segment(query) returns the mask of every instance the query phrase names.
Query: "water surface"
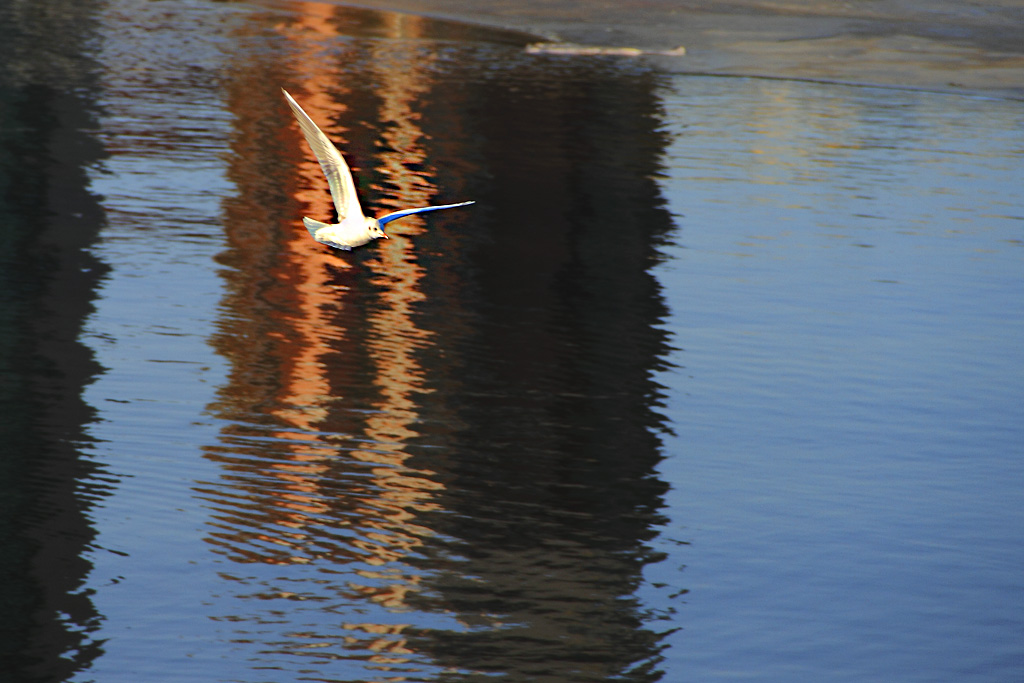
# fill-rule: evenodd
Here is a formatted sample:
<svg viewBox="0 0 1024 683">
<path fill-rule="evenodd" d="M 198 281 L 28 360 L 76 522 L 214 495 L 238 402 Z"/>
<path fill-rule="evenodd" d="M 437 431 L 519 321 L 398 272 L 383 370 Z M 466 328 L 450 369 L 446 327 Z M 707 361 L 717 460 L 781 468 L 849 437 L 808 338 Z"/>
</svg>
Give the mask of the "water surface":
<svg viewBox="0 0 1024 683">
<path fill-rule="evenodd" d="M 8 514 L 4 633 L 19 634 L 5 652 L 25 680 L 186 681 L 552 680 L 1009 680 L 1021 674 L 1022 359 L 1022 109 L 1017 102 L 822 84 L 662 75 L 641 60 L 526 55 L 523 37 L 428 20 L 317 4 L 121 3 L 96 7 L 76 29 L 92 60 L 54 84 L 30 73 L 4 83 L 3 164 L 10 169 L 30 143 L 64 152 L 40 157 L 35 186 L 72 186 L 39 220 L 39 197 L 10 189 L 2 207 L 15 249 L 1 271 L 18 295 L 5 298 L 3 337 L 8 356 L 5 427 Z M 299 218 L 331 218 L 331 199 L 278 90 L 286 86 L 348 155 L 365 203 L 381 210 L 475 198 L 476 206 L 391 223 L 391 239 L 345 254 L 311 242 Z"/>
</svg>

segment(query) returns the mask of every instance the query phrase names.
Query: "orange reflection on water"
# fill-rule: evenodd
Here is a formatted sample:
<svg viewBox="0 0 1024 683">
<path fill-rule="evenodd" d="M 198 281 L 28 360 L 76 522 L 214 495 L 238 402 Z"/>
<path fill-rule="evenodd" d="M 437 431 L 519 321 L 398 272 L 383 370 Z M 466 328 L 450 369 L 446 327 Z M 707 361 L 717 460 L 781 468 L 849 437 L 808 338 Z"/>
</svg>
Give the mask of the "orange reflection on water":
<svg viewBox="0 0 1024 683">
<path fill-rule="evenodd" d="M 410 662 L 410 657 L 402 655 L 414 655 L 415 651 L 407 647 L 407 639 L 401 634 L 409 625 L 400 624 L 345 623 L 344 628 L 348 631 L 361 631 L 376 637 L 367 638 L 346 637 L 346 643 L 350 646 L 358 645 L 362 649 L 369 650 L 375 654 L 368 656 L 368 661 L 378 665 L 382 669 L 387 670 L 387 665 L 404 664 Z M 405 680 L 404 678 L 392 679 L 391 680 Z"/>
<path fill-rule="evenodd" d="M 417 436 L 418 397 L 427 391 L 418 352 L 432 337 L 415 323 L 415 306 L 423 297 L 418 288 L 423 275 L 411 237 L 424 229 L 416 216 L 392 224 L 392 239 L 374 242 L 358 255 L 332 250 L 312 240 L 301 223 L 301 215 L 332 222 L 335 211 L 322 173 L 276 87 L 241 79 L 235 83 L 240 133 L 234 160 L 241 199 L 228 206 L 229 238 L 238 267 L 228 275 L 238 293 L 227 302 L 220 347 L 232 363 L 231 381 L 222 393 L 221 414 L 233 422 L 224 432 L 225 447 L 210 448 L 210 456 L 225 465 L 223 484 L 202 490 L 217 510 L 219 529 L 209 540 L 240 561 L 274 563 L 308 562 L 325 556 L 334 562 L 355 560 L 379 567 L 400 560 L 418 547 L 432 530 L 417 521 L 422 512 L 436 510 L 434 472 L 408 466 L 408 443 Z M 300 18 L 276 29 L 289 41 L 288 63 L 302 65 L 302 74 L 281 79 L 323 131 L 345 152 L 351 131 L 341 121 L 371 111 L 385 131 L 377 174 L 383 181 L 381 208 L 427 205 L 435 193 L 428 174 L 408 168 L 426 163 L 415 103 L 431 86 L 420 54 L 398 50 L 381 40 L 374 78 L 379 85 L 372 94 L 350 88 L 344 55 L 324 56 L 324 40 L 337 35 L 344 9 L 316 3 L 300 3 Z M 271 170 L 292 201 L 283 220 L 281 206 L 256 186 L 270 165 L 250 139 L 270 120 L 286 162 Z M 390 580 L 352 588 L 379 604 L 398 608 L 417 584 L 416 576 L 389 575 Z M 274 240 L 254 227 L 246 234 L 230 235 L 244 213 L 280 227 Z M 407 17 L 388 29 L 404 36 L 416 30 L 417 20 Z M 349 391 L 372 392 L 369 411 L 345 396 Z M 266 69 L 253 68 L 251 79 L 265 78 Z"/>
</svg>

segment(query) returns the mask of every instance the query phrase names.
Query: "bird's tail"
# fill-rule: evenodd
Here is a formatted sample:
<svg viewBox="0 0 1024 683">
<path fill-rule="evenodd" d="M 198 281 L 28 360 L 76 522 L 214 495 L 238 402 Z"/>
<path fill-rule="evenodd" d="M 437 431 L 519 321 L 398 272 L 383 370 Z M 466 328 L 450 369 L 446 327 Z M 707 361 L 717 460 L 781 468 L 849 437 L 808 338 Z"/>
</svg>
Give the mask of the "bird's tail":
<svg viewBox="0 0 1024 683">
<path fill-rule="evenodd" d="M 328 227 L 328 224 L 314 220 L 304 216 L 303 223 L 312 237 L 316 238 L 316 232 L 323 228 Z"/>
</svg>

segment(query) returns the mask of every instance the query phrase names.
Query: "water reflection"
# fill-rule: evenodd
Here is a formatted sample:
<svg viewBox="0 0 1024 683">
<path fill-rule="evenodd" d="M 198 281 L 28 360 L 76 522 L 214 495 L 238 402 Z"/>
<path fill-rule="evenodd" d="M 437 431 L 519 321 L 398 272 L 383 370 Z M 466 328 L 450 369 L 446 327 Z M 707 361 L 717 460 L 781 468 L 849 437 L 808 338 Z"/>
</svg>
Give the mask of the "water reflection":
<svg viewBox="0 0 1024 683">
<path fill-rule="evenodd" d="M 49 1 L 26 5 L 0 5 L 0 221 L 0 378 L 0 499 L 4 505 L 0 518 L 0 670 L 20 681 L 61 680 L 92 662 L 102 652 L 93 635 L 101 619 L 84 584 L 91 565 L 86 554 L 97 536 L 88 516 L 98 500 L 110 492 L 98 478 L 103 470 L 81 454 L 96 412 L 82 400 L 81 393 L 101 369 L 80 339 L 84 320 L 91 311 L 96 286 L 107 270 L 88 251 L 103 222 L 96 197 L 87 190 L 86 170 L 104 155 L 93 135 L 96 125 L 96 89 L 94 65 L 80 55 L 94 35 L 96 3 Z"/>
<path fill-rule="evenodd" d="M 603 679 L 709 678 L 723 673 L 784 679 L 885 680 L 895 671 L 1012 679 L 1018 668 L 1020 532 L 1020 282 L 1020 107 L 1015 103 L 801 83 L 680 77 L 665 84 L 624 60 L 524 56 L 509 35 L 489 43 L 456 26 L 314 4 L 109 1 L 15 16 L 27 3 L 0 6 L 0 188 L 6 250 L 0 253 L 2 588 L 0 671 L 23 680 L 192 681 Z M 471 211 L 401 222 L 393 241 L 342 255 L 311 242 L 299 217 L 330 217 L 331 200 L 278 89 L 291 88 L 352 157 L 368 205 L 476 199 Z M 664 326 L 686 342 L 686 372 L 664 372 L 674 437 L 660 416 Z M 657 182 L 686 227 L 655 269 L 655 247 L 671 227 L 654 182 L 659 157 L 671 168 Z M 665 538 L 684 526 L 696 552 Z M 700 587 L 677 615 L 673 596 Z M 668 638 L 662 624 L 687 627 Z"/>
<path fill-rule="evenodd" d="M 461 675 L 490 672 L 540 680 L 655 679 L 660 636 L 632 597 L 651 552 L 665 485 L 653 475 L 659 458 L 659 389 L 651 378 L 667 348 L 656 324 L 665 312 L 650 268 L 656 243 L 671 227 L 652 180 L 663 141 L 657 132 L 652 78 L 605 63 L 582 67 L 561 59 L 525 56 L 515 45 L 436 42 L 456 29 L 423 19 L 303 3 L 230 70 L 228 92 L 237 127 L 229 172 L 239 191 L 224 207 L 230 250 L 221 256 L 229 293 L 215 346 L 232 364 L 215 411 L 228 425 L 206 455 L 222 465 L 224 476 L 197 489 L 214 511 L 208 541 L 219 554 L 255 569 L 223 573 L 240 600 L 219 616 L 265 667 L 312 667 L 332 677 Z M 469 215 L 406 218 L 386 240 L 352 253 L 334 253 L 309 239 L 298 217 L 328 218 L 333 208 L 318 166 L 309 157 L 279 93 L 286 86 L 347 154 L 366 204 L 381 210 L 468 197 L 480 202 Z"/>
</svg>

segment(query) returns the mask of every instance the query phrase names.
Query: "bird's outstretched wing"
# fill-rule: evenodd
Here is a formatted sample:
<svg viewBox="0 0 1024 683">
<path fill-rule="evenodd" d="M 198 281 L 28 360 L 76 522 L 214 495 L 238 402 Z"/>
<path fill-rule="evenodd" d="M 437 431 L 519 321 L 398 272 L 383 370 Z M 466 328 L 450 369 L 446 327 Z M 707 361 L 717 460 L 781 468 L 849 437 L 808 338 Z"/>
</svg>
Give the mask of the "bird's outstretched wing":
<svg viewBox="0 0 1024 683">
<path fill-rule="evenodd" d="M 332 197 L 338 213 L 339 222 L 354 216 L 360 219 L 363 215 L 357 196 L 354 182 L 349 168 L 340 152 L 291 96 L 288 92 L 281 89 L 297 120 L 306 140 L 317 159 L 327 179 Z"/>
<path fill-rule="evenodd" d="M 388 214 L 378 219 L 378 223 L 382 227 L 387 223 L 402 217 L 418 213 L 433 211 L 463 206 L 475 203 L 474 201 L 468 201 L 455 204 L 432 206 L 402 210 Z"/>
</svg>

